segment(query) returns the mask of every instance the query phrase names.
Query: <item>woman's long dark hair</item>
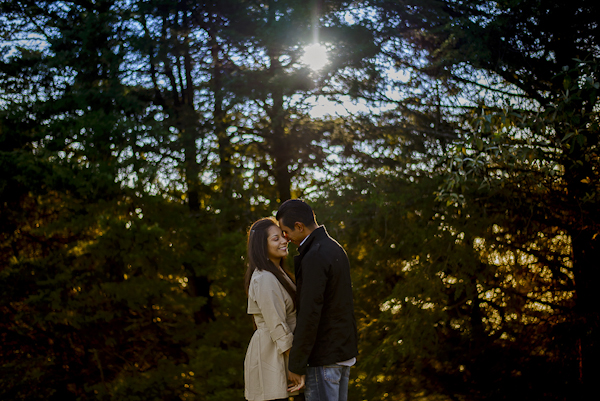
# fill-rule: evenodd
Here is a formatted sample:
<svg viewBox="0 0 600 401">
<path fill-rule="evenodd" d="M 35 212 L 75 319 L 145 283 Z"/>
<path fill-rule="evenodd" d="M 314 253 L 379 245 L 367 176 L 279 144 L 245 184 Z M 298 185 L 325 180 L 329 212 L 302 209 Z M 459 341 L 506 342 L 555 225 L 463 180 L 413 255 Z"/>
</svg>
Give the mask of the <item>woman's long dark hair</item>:
<svg viewBox="0 0 600 401">
<path fill-rule="evenodd" d="M 245 283 L 246 295 L 248 293 L 251 277 L 255 270 L 271 272 L 282 285 L 291 297 L 296 309 L 296 291 L 285 277 L 284 274 L 293 281 L 290 275 L 285 269 L 285 258 L 282 258 L 280 264 L 282 270 L 277 267 L 268 257 L 267 243 L 268 235 L 268 229 L 272 226 L 279 227 L 274 218 L 264 218 L 253 223 L 248 233 L 247 252 L 247 260 L 248 264 L 245 275 Z"/>
</svg>

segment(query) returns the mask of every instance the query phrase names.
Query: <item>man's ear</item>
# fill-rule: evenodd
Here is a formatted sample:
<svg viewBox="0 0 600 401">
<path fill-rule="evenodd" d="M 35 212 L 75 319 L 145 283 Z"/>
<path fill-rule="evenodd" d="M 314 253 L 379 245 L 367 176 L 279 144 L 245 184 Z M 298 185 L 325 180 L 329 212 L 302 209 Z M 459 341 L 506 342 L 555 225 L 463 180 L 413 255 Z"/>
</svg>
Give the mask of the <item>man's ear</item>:
<svg viewBox="0 0 600 401">
<path fill-rule="evenodd" d="M 305 226 L 303 223 L 299 222 L 295 222 L 294 227 L 295 230 L 302 232 L 304 230 Z"/>
</svg>

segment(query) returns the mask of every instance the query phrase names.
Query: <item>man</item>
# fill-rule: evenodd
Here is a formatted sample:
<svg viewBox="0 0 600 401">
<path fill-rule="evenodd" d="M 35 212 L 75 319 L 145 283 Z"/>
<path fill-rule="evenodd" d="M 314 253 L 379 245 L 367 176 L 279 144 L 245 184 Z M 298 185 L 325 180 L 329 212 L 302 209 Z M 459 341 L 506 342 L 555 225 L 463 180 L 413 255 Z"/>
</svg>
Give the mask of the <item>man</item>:
<svg viewBox="0 0 600 401">
<path fill-rule="evenodd" d="M 301 388 L 306 380 L 305 396 L 308 401 L 320 401 L 325 400 L 346 401 L 350 368 L 356 361 L 357 352 L 357 333 L 354 315 L 349 260 L 342 246 L 329 236 L 324 226 L 318 226 L 312 208 L 302 200 L 295 199 L 284 202 L 279 208 L 276 217 L 283 232 L 290 241 L 298 246 L 299 255 L 294 258 L 295 272 L 297 288 L 297 323 L 289 359 L 289 378 L 292 383 L 291 390 Z"/>
</svg>

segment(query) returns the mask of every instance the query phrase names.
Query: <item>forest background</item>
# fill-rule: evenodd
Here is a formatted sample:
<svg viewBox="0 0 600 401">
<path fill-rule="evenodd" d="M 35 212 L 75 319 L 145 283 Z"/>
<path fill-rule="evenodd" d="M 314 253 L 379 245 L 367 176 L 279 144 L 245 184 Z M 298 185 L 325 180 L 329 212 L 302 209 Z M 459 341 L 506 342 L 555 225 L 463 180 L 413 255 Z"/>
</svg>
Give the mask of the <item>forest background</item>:
<svg viewBox="0 0 600 401">
<path fill-rule="evenodd" d="M 70 1 L 4 0 L 0 1 L 0 399 L 4 400 L 243 400 L 243 357 L 253 329 L 242 284 L 246 231 L 254 219 L 272 215 L 282 200 L 302 197 L 313 205 L 319 222 L 345 247 L 351 260 L 361 353 L 351 375 L 350 400 L 577 400 L 599 375 L 598 335 L 599 231 L 599 2 L 595 0 L 546 1 L 532 0 L 309 1 L 305 0 L 86 0 Z M 305 48 L 317 42 L 326 47 L 328 63 L 313 71 L 302 60 Z"/>
</svg>

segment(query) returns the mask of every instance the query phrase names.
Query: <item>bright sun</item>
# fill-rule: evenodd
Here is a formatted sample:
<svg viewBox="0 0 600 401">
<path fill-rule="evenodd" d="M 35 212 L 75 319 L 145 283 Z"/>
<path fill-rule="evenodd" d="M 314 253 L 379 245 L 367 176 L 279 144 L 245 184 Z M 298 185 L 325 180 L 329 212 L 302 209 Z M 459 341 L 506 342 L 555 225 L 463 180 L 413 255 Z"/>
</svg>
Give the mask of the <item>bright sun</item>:
<svg viewBox="0 0 600 401">
<path fill-rule="evenodd" d="M 310 45 L 306 47 L 303 57 L 301 58 L 301 62 L 309 66 L 310 70 L 317 71 L 323 68 L 328 62 L 327 52 L 326 47 L 318 43 Z"/>
</svg>

